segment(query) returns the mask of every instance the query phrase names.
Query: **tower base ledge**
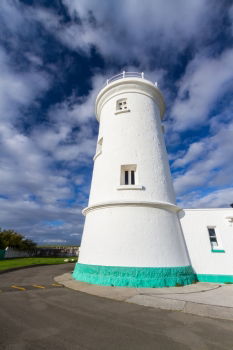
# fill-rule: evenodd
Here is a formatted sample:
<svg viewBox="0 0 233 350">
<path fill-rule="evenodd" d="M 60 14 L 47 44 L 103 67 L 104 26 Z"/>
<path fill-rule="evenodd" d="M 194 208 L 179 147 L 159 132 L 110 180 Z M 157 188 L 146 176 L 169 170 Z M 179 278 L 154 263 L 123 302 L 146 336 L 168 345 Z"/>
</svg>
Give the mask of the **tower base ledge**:
<svg viewBox="0 0 233 350">
<path fill-rule="evenodd" d="M 72 276 L 76 280 L 92 284 L 96 284 L 108 286 L 133 287 L 157 288 L 166 287 L 181 286 L 191 284 L 197 282 L 196 276 L 191 266 L 167 267 L 129 267 L 109 266 L 93 265 L 77 263 Z"/>
<path fill-rule="evenodd" d="M 83 209 L 82 213 L 85 215 L 89 212 L 98 209 L 107 208 L 105 207 L 123 206 L 121 207 L 128 206 L 139 206 L 157 208 L 167 210 L 173 212 L 178 212 L 182 209 L 176 205 L 168 202 L 156 201 L 152 202 L 148 201 L 119 201 L 121 202 L 115 201 L 111 201 L 113 202 L 107 202 L 97 203 L 89 206 Z"/>
</svg>

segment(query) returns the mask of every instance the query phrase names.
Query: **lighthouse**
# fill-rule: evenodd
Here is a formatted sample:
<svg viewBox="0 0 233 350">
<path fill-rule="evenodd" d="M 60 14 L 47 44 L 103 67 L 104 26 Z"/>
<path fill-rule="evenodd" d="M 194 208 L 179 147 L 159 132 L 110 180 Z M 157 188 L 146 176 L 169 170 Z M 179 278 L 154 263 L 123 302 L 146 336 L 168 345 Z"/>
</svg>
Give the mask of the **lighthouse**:
<svg viewBox="0 0 233 350">
<path fill-rule="evenodd" d="M 89 283 L 112 286 L 145 287 L 163 287 L 189 284 L 195 281 L 195 275 L 191 266 L 178 215 L 180 209 L 176 204 L 175 197 L 164 139 L 162 122 L 165 109 L 164 99 L 157 85 L 144 78 L 144 73 L 136 73 L 124 72 L 106 81 L 106 85 L 98 94 L 95 107 L 97 120 L 99 121 L 99 131 L 95 156 L 90 194 L 88 206 L 83 211 L 85 222 L 78 263 L 73 273 L 73 279 Z"/>
</svg>

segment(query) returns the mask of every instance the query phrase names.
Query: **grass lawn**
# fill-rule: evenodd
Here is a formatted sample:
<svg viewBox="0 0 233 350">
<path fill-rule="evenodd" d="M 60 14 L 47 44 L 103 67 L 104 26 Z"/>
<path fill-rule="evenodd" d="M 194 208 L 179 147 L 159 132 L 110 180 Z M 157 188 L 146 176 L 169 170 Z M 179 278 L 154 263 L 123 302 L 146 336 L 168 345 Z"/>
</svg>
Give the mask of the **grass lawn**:
<svg viewBox="0 0 233 350">
<path fill-rule="evenodd" d="M 30 258 L 18 258 L 2 260 L 0 262 L 0 271 L 3 270 L 19 267 L 32 265 L 43 264 L 60 264 L 65 263 L 64 260 L 67 259 L 69 260 L 72 259 L 72 257 L 68 257 L 70 258 L 64 257 L 32 257 Z M 73 259 L 77 260 L 77 257 L 73 257 L 74 258 Z"/>
</svg>

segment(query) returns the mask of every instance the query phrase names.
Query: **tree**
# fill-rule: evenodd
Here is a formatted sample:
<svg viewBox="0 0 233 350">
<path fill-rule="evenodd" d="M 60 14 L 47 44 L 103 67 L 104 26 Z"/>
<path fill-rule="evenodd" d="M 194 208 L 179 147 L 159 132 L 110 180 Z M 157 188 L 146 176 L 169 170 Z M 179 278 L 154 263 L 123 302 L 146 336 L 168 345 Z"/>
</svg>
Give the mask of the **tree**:
<svg viewBox="0 0 233 350">
<path fill-rule="evenodd" d="M 4 230 L 2 231 L 0 227 L 0 249 L 4 249 L 7 247 L 11 247 L 15 248 L 19 250 L 30 250 L 35 248 L 36 247 L 36 243 L 31 240 L 26 238 L 22 235 L 18 233 L 13 230 Z"/>
</svg>

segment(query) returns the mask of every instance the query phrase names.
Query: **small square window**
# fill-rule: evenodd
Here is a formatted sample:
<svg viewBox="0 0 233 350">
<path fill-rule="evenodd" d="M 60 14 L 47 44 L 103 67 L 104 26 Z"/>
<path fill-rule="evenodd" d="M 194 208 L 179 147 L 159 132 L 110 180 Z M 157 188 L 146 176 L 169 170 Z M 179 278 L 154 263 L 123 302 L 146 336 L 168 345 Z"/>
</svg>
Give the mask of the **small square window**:
<svg viewBox="0 0 233 350">
<path fill-rule="evenodd" d="M 116 105 L 116 114 L 119 113 L 129 111 L 127 104 L 127 100 L 126 98 L 124 99 L 117 100 Z"/>
</svg>

